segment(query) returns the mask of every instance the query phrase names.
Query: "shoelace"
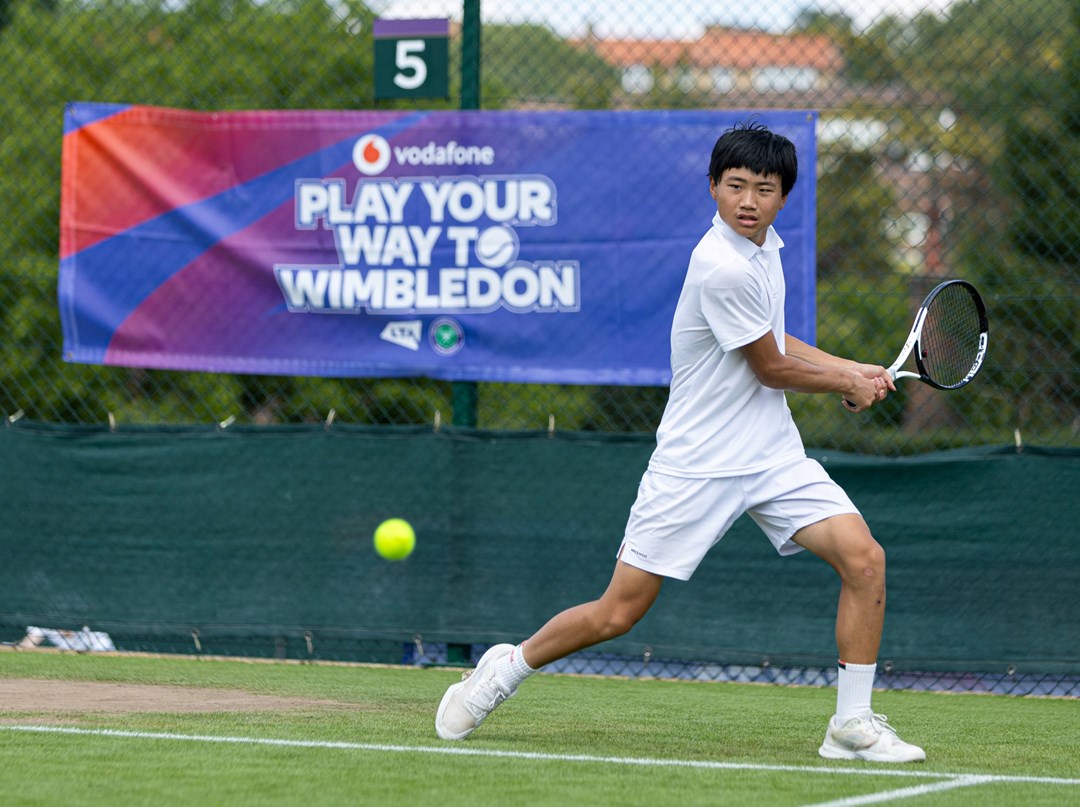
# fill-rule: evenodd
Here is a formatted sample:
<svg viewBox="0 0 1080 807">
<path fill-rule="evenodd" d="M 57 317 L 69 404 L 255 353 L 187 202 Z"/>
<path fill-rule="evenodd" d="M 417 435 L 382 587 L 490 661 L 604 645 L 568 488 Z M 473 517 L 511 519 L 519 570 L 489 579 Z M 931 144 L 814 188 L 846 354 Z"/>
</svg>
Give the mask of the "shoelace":
<svg viewBox="0 0 1080 807">
<path fill-rule="evenodd" d="M 482 706 L 487 713 L 492 710 L 509 696 L 504 692 L 493 682 L 490 687 L 478 687 L 477 691 L 471 701 Z M 485 696 L 483 698 L 479 697 L 481 695 Z"/>
<path fill-rule="evenodd" d="M 495 679 L 492 677 L 485 681 L 477 681 L 474 691 L 465 698 L 465 706 L 476 719 L 481 719 L 507 698 L 510 693 L 504 691 Z M 467 680 L 475 670 L 470 670 L 463 673 L 462 680 Z"/>
<path fill-rule="evenodd" d="M 887 722 L 888 718 L 882 714 L 872 713 L 870 719 L 871 725 L 881 731 L 897 736 L 895 729 Z"/>
</svg>

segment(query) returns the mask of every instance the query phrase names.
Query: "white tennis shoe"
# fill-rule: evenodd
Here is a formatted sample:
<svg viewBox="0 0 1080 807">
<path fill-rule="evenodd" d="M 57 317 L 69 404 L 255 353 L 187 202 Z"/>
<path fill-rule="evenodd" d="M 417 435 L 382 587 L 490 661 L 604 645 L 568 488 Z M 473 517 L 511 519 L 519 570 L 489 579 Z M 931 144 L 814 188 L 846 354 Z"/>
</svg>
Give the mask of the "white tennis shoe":
<svg viewBox="0 0 1080 807">
<path fill-rule="evenodd" d="M 443 697 L 436 715 L 435 724 L 438 737 L 448 740 L 460 740 L 466 738 L 498 705 L 514 694 L 516 690 L 508 690 L 497 681 L 494 674 L 496 663 L 508 655 L 515 647 L 511 644 L 497 644 L 485 652 L 474 669 L 464 673 L 461 682 L 450 686 Z"/>
<path fill-rule="evenodd" d="M 891 763 L 900 763 L 924 761 L 926 757 L 924 749 L 901 740 L 884 715 L 868 713 L 862 716 L 849 719 L 841 724 L 835 715 L 830 721 L 824 741 L 819 750 L 820 756 L 830 759 L 857 760 Z"/>
</svg>

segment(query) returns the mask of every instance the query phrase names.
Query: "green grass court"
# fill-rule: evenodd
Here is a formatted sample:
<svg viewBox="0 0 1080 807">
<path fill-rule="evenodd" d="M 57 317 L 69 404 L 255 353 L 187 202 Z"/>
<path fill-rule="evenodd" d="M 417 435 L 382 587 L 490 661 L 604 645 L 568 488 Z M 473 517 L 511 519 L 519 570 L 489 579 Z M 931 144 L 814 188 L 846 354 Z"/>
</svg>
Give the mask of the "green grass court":
<svg viewBox="0 0 1080 807">
<path fill-rule="evenodd" d="M 1080 701 L 1063 699 L 910 692 L 875 692 L 875 710 L 888 714 L 903 736 L 927 749 L 926 764 L 898 766 L 827 762 L 815 754 L 836 696 L 834 689 L 544 675 L 533 677 L 467 741 L 455 744 L 436 739 L 433 714 L 445 687 L 459 678 L 458 670 L 0 651 L 0 802 L 16 805 L 200 804 L 405 805 L 847 805 L 895 803 L 932 807 L 947 805 L 1080 805 Z M 25 691 L 69 692 L 68 701 L 18 700 Z M 86 700 L 69 694 L 100 690 L 109 697 Z"/>
</svg>

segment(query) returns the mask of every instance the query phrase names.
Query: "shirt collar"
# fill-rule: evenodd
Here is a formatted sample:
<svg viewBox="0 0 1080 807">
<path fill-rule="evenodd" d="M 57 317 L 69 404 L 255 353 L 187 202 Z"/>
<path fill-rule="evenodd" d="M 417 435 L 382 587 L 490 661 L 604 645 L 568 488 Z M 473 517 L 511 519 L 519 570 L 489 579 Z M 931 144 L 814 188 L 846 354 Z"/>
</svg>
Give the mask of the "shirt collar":
<svg viewBox="0 0 1080 807">
<path fill-rule="evenodd" d="M 783 247 L 784 243 L 772 225 L 768 227 L 763 245 L 759 247 L 749 239 L 737 233 L 725 222 L 721 218 L 718 211 L 713 218 L 713 225 L 726 240 L 735 248 L 738 253 L 749 260 L 759 252 L 775 252 Z"/>
</svg>

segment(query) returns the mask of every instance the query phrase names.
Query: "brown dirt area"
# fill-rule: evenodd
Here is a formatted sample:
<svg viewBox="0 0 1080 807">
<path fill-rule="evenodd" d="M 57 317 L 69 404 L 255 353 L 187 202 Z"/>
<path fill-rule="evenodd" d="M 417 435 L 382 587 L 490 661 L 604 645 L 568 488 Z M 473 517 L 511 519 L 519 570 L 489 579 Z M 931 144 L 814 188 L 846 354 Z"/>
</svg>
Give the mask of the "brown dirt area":
<svg viewBox="0 0 1080 807">
<path fill-rule="evenodd" d="M 113 713 L 150 712 L 186 713 L 238 711 L 297 710 L 315 707 L 346 710 L 359 708 L 354 704 L 320 700 L 255 694 L 237 690 L 99 682 L 27 679 L 0 679 L 0 720 L 6 712 L 54 713 L 63 712 L 90 712 Z"/>
</svg>

